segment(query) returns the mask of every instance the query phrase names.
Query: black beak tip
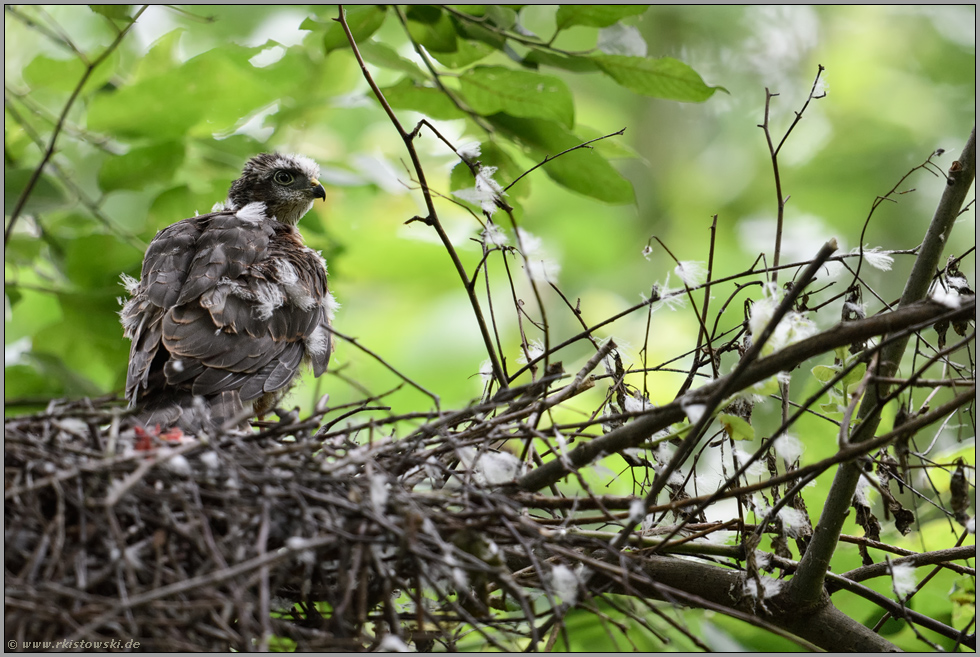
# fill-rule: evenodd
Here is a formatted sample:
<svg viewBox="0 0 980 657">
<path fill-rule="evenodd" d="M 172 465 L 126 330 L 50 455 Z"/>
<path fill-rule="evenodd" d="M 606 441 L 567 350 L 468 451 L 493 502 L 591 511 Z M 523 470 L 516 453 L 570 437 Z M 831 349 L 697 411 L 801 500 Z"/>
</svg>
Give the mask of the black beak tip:
<svg viewBox="0 0 980 657">
<path fill-rule="evenodd" d="M 317 184 L 313 186 L 313 194 L 314 198 L 318 198 L 326 201 L 326 194 L 325 189 L 322 184 L 317 183 Z"/>
</svg>

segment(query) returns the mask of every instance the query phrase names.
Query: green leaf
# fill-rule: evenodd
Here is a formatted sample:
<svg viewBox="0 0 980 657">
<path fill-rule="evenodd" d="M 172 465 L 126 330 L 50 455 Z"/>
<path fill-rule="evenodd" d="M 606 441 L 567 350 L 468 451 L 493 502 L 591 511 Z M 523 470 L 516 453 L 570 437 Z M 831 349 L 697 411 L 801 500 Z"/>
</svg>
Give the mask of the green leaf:
<svg viewBox="0 0 980 657">
<path fill-rule="evenodd" d="M 839 368 L 822 365 L 819 365 L 812 368 L 811 372 L 816 379 L 822 383 L 826 384 L 839 374 Z"/>
<path fill-rule="evenodd" d="M 489 29 L 479 24 L 453 18 L 459 36 L 481 42 L 497 50 L 503 50 L 507 40 L 501 33 Z"/>
<path fill-rule="evenodd" d="M 6 401 L 34 399 L 43 400 L 64 396 L 64 387 L 56 376 L 48 376 L 35 366 L 35 360 L 28 355 L 21 358 L 31 364 L 16 364 L 4 367 L 4 397 Z M 4 413 L 18 412 L 22 413 L 31 408 L 30 406 L 21 406 L 15 412 L 8 406 Z M 38 410 L 43 409 L 46 404 L 39 401 Z"/>
<path fill-rule="evenodd" d="M 90 129 L 112 133 L 119 137 L 132 139 L 144 137 L 155 140 L 182 139 L 195 132 L 195 127 L 200 126 L 199 135 L 210 135 L 233 128 L 250 113 L 293 94 L 307 72 L 307 62 L 298 54 L 288 54 L 276 63 L 258 69 L 248 61 L 262 51 L 264 47 L 250 48 L 229 44 L 205 52 L 187 61 L 182 65 L 148 77 L 114 91 L 96 94 L 90 103 L 87 121 Z"/>
<path fill-rule="evenodd" d="M 506 30 L 511 28 L 517 23 L 518 17 L 518 11 L 525 5 L 453 5 L 453 8 L 460 13 L 480 18 L 485 24 L 491 24 L 496 27 Z M 459 21 L 464 24 L 467 21 Z"/>
<path fill-rule="evenodd" d="M 464 4 L 460 5 L 451 5 L 453 9 L 471 16 L 480 17 L 485 16 L 491 6 L 478 4 Z"/>
<path fill-rule="evenodd" d="M 390 105 L 394 108 L 416 111 L 434 119 L 445 120 L 465 118 L 466 114 L 457 108 L 443 92 L 435 88 L 422 86 L 407 77 L 392 86 L 383 88 L 382 92 Z"/>
<path fill-rule="evenodd" d="M 311 17 L 307 17 L 302 22 L 299 27 L 300 30 L 315 32 L 323 31 L 328 28 L 328 24 L 317 20 Z"/>
<path fill-rule="evenodd" d="M 128 22 L 132 22 L 132 18 L 130 15 L 131 5 L 87 5 L 92 11 L 111 19 L 123 20 Z"/>
<path fill-rule="evenodd" d="M 523 170 L 506 151 L 493 141 L 487 141 L 480 144 L 480 155 L 475 159 L 479 164 L 486 167 L 493 167 L 497 169 L 494 178 L 504 186 L 522 174 Z M 472 187 L 475 182 L 474 177 L 468 166 L 460 162 L 452 170 L 450 189 L 454 191 L 460 189 Z"/>
<path fill-rule="evenodd" d="M 151 183 L 169 182 L 183 161 L 185 153 L 183 143 L 176 141 L 167 141 L 143 147 L 131 149 L 128 153 L 107 159 L 97 175 L 100 188 L 107 192 L 119 189 L 141 190 Z"/>
<path fill-rule="evenodd" d="M 486 7 L 485 16 L 497 27 L 504 29 L 511 29 L 517 22 L 518 17 L 517 10 L 506 6 L 498 5 L 490 5 Z"/>
<path fill-rule="evenodd" d="M 734 415 L 723 413 L 719 413 L 718 418 L 723 428 L 730 437 L 735 440 L 753 440 L 755 437 L 755 431 L 751 424 L 744 419 Z"/>
<path fill-rule="evenodd" d="M 73 397 L 94 396 L 103 393 L 93 382 L 69 368 L 57 355 L 33 351 L 21 357 L 25 363 L 4 368 L 5 381 L 4 392 L 5 400 L 36 397 L 51 398 L 69 396 Z"/>
<path fill-rule="evenodd" d="M 23 70 L 24 80 L 34 89 L 44 87 L 61 91 L 70 91 L 74 89 L 85 70 L 85 66 L 78 58 L 74 57 L 67 59 L 53 59 L 44 55 L 39 55 L 30 61 Z"/>
<path fill-rule="evenodd" d="M 431 54 L 435 59 L 448 68 L 461 68 L 472 64 L 484 58 L 497 51 L 496 49 L 482 42 L 463 39 L 459 39 L 453 52 L 441 52 L 433 51 Z"/>
<path fill-rule="evenodd" d="M 33 266 L 39 258 L 51 259 L 46 250 L 48 246 L 31 234 L 15 232 L 7 243 L 5 248 L 4 259 L 5 264 L 9 266 Z M 5 291 L 16 292 L 16 283 L 12 286 L 5 284 Z"/>
<path fill-rule="evenodd" d="M 387 8 L 382 5 L 361 5 L 345 7 L 345 15 L 347 23 L 355 42 L 359 44 L 373 35 L 382 25 L 387 15 Z M 328 23 L 324 24 L 308 19 L 299 27 L 312 30 L 318 27 L 325 28 L 323 41 L 325 50 L 328 53 L 334 50 L 349 47 L 349 42 L 342 25 L 338 22 L 332 20 Z"/>
<path fill-rule="evenodd" d="M 179 43 L 181 38 L 186 31 L 184 28 L 177 28 L 167 33 L 156 40 L 145 55 L 139 59 L 133 74 L 134 81 L 152 77 L 166 72 L 175 67 L 180 65 L 178 54 Z"/>
<path fill-rule="evenodd" d="M 700 76 L 688 65 L 669 57 L 664 57 L 657 59 L 619 55 L 592 55 L 592 57 L 602 71 L 622 86 L 642 95 L 686 102 L 702 102 L 710 98 L 719 87 L 713 87 L 706 85 Z"/>
<path fill-rule="evenodd" d="M 409 32 L 413 39 L 422 45 L 432 54 L 456 52 L 457 48 L 457 31 L 455 26 L 448 15 L 437 7 L 426 5 L 413 5 L 406 12 Z"/>
<path fill-rule="evenodd" d="M 453 191 L 470 188 L 474 186 L 475 182 L 473 173 L 467 165 L 459 160 L 452 168 L 450 176 L 450 190 Z"/>
<path fill-rule="evenodd" d="M 62 59 L 55 59 L 40 55 L 30 61 L 23 70 L 24 80 L 34 89 L 44 88 L 64 92 L 70 92 L 75 89 L 84 73 L 86 67 L 78 58 Z M 104 63 L 95 69 L 86 82 L 84 90 L 89 91 L 99 88 L 112 78 L 118 65 L 118 55 L 113 51 Z"/>
<path fill-rule="evenodd" d="M 5 284 L 5 296 L 12 311 L 21 299 L 22 295 L 18 289 L 14 286 Z M 12 240 L 8 243 L 8 252 L 9 250 L 10 246 L 16 241 Z M 25 262 L 29 260 L 25 260 Z"/>
<path fill-rule="evenodd" d="M 610 163 L 592 149 L 582 148 L 563 154 L 542 166 L 549 177 L 567 188 L 608 203 L 622 204 L 635 202 L 632 185 Z M 555 156 L 582 143 L 581 139 L 558 123 L 544 120 L 519 118 L 502 113 L 488 117 L 492 124 L 511 136 L 516 141 L 526 147 L 535 159 L 542 160 L 548 156 Z"/>
<path fill-rule="evenodd" d="M 444 13 L 441 7 L 435 5 L 417 4 L 409 5 L 405 16 L 410 20 L 429 25 L 434 25 L 449 18 L 448 14 Z"/>
<path fill-rule="evenodd" d="M 539 65 L 544 65 L 580 73 L 598 71 L 598 65 L 591 57 L 560 54 L 542 49 L 532 48 L 524 58 L 523 62 L 535 68 Z"/>
<path fill-rule="evenodd" d="M 93 234 L 71 240 L 66 243 L 67 251 L 65 261 L 66 274 L 76 288 L 82 290 L 102 289 L 111 299 L 123 294 L 123 289 L 120 285 L 119 274 L 139 262 L 141 255 L 136 249 L 112 236 L 103 234 Z M 117 320 L 110 311 L 112 322 Z M 62 309 L 65 310 L 65 303 L 62 299 Z"/>
<path fill-rule="evenodd" d="M 430 77 L 414 63 L 398 55 L 396 51 L 388 45 L 373 40 L 369 40 L 358 44 L 359 50 L 365 61 L 379 67 L 407 73 L 411 79 L 418 81 L 425 81 Z"/>
<path fill-rule="evenodd" d="M 846 374 L 842 380 L 842 382 L 846 389 L 853 385 L 859 384 L 864 377 L 867 369 L 867 363 L 861 363 L 857 365 Z"/>
<path fill-rule="evenodd" d="M 976 585 L 975 578 L 968 575 L 961 575 L 953 581 L 953 586 L 949 593 L 949 599 L 952 604 L 952 624 L 955 629 L 965 630 L 975 621 L 976 603 Z"/>
<path fill-rule="evenodd" d="M 767 396 L 774 395 L 779 393 L 779 382 L 777 376 L 772 376 L 753 385 L 750 389 L 752 394 L 766 397 Z"/>
<path fill-rule="evenodd" d="M 639 15 L 647 12 L 648 6 L 644 5 L 561 5 L 558 10 L 556 16 L 557 29 L 562 30 L 575 25 L 594 27 L 607 27 L 626 17 Z"/>
<path fill-rule="evenodd" d="M 48 212 L 63 207 L 68 204 L 69 200 L 60 186 L 56 185 L 54 180 L 43 172 L 36 182 L 23 208 L 22 213 L 32 214 Z M 5 170 L 4 181 L 4 210 L 7 215 L 11 214 L 21 194 L 26 187 L 33 173 L 32 169 Z"/>
<path fill-rule="evenodd" d="M 115 387 L 121 376 L 121 364 L 126 362 L 129 344 L 123 337 L 118 315 L 119 306 L 116 300 L 122 289 L 116 284 L 115 289 L 96 292 L 82 292 L 58 295 L 64 314 L 64 324 L 57 326 L 48 327 L 34 336 L 34 353 L 39 356 L 38 351 L 43 349 L 45 356 L 55 357 L 67 370 L 58 376 L 69 377 L 74 373 L 73 387 L 77 390 L 66 394 L 75 395 L 100 393 Z"/>
<path fill-rule="evenodd" d="M 831 402 L 832 403 L 824 403 L 819 405 L 821 412 L 826 415 L 833 418 L 841 418 L 843 414 L 842 408 L 839 404 Z"/>
<path fill-rule="evenodd" d="M 193 216 L 200 212 L 208 212 L 217 200 L 223 200 L 227 190 L 220 196 L 199 194 L 194 193 L 185 185 L 180 185 L 169 189 L 159 194 L 153 202 L 148 213 L 148 225 L 153 228 L 150 238 L 158 230 L 179 220 Z"/>
<path fill-rule="evenodd" d="M 561 79 L 530 72 L 498 67 L 481 66 L 470 70 L 460 76 L 461 91 L 471 108 L 478 113 L 485 116 L 502 112 L 517 117 L 546 119 L 555 121 L 570 129 L 574 124 L 574 102 L 570 91 Z"/>
</svg>

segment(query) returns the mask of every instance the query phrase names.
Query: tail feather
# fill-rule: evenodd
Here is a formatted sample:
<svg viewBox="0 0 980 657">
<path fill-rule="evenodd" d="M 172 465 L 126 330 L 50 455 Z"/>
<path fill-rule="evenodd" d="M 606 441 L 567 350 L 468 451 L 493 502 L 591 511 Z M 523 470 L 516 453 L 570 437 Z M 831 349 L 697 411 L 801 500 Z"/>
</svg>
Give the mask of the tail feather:
<svg viewBox="0 0 980 657">
<path fill-rule="evenodd" d="M 156 402 L 142 408 L 135 416 L 135 422 L 145 427 L 153 427 L 158 425 L 162 428 L 178 427 L 187 433 L 207 432 L 211 433 L 220 430 L 229 420 L 240 419 L 235 428 L 248 429 L 248 419 L 251 414 L 251 403 L 246 407 L 237 391 L 226 391 L 209 397 L 187 394 Z"/>
</svg>

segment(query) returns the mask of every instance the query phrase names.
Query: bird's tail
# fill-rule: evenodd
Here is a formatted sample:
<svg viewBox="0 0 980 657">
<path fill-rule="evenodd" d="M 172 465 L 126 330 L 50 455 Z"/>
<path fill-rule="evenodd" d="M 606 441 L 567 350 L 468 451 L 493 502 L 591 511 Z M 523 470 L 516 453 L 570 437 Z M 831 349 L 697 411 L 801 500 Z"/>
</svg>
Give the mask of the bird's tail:
<svg viewBox="0 0 980 657">
<path fill-rule="evenodd" d="M 159 425 L 162 429 L 178 427 L 186 433 L 197 433 L 203 431 L 212 434 L 223 429 L 249 429 L 248 420 L 252 415 L 251 408 L 252 404 L 243 404 L 238 391 L 225 391 L 216 395 L 205 397 L 188 393 L 147 404 L 134 416 L 136 423 L 144 427 L 151 428 Z"/>
</svg>

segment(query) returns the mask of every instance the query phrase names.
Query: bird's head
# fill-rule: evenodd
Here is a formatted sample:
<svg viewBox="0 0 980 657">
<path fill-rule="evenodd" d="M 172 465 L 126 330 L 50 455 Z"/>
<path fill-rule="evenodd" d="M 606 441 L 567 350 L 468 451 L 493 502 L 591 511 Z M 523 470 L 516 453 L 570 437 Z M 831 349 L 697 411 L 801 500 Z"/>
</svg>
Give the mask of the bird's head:
<svg viewBox="0 0 980 657">
<path fill-rule="evenodd" d="M 326 199 L 325 189 L 318 180 L 319 166 L 310 158 L 300 155 L 272 153 L 263 153 L 253 157 L 245 164 L 242 174 L 231 186 L 226 207 L 230 209 L 239 209 L 253 202 L 265 203 L 267 216 L 272 217 L 285 224 L 294 225 L 311 209 L 315 199 Z"/>
</svg>

